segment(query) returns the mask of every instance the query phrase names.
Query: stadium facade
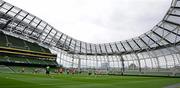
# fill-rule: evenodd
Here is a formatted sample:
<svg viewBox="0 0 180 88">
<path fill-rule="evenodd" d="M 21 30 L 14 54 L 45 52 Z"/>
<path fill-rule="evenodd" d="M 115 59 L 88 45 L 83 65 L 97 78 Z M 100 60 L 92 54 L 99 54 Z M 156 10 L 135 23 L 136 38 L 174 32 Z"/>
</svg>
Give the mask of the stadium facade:
<svg viewBox="0 0 180 88">
<path fill-rule="evenodd" d="M 110 43 L 96 44 L 84 42 L 73 38 L 59 31 L 46 22 L 28 12 L 21 9 L 6 2 L 1 0 L 0 3 L 0 31 L 8 36 L 12 36 L 19 39 L 29 42 L 37 43 L 40 46 L 47 48 L 57 52 L 58 63 L 65 67 L 69 67 L 76 68 L 81 71 L 95 71 L 97 70 L 106 71 L 109 73 L 134 73 L 132 74 L 140 73 L 144 74 L 153 73 L 165 73 L 176 74 L 180 73 L 180 30 L 180 0 L 173 0 L 169 9 L 162 20 L 149 31 L 139 36 L 123 41 L 112 42 Z"/>
</svg>

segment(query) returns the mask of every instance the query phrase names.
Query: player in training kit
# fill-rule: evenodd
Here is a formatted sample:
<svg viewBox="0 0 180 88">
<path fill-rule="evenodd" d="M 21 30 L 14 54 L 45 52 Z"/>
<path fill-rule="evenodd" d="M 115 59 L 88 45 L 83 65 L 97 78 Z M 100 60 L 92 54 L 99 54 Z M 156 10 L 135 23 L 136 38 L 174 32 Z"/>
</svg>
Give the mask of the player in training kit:
<svg viewBox="0 0 180 88">
<path fill-rule="evenodd" d="M 50 73 L 50 67 L 48 65 L 46 68 L 46 74 L 49 75 Z"/>
</svg>

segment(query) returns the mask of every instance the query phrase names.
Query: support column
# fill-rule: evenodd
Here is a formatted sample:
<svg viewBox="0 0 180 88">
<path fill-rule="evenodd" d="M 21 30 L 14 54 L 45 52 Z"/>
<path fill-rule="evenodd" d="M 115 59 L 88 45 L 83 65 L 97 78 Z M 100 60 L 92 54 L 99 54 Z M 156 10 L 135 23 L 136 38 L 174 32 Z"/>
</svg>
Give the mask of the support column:
<svg viewBox="0 0 180 88">
<path fill-rule="evenodd" d="M 157 66 L 157 69 L 159 73 L 160 67 L 160 65 L 158 57 L 155 52 L 151 51 L 155 56 L 154 58 L 156 58 L 158 68 Z"/>
<path fill-rule="evenodd" d="M 80 73 L 81 69 L 81 59 L 78 54 L 78 70 Z"/>
<path fill-rule="evenodd" d="M 118 56 L 116 56 L 117 61 L 118 63 L 117 62 L 118 66 L 118 72 L 120 72 L 120 60 Z"/>
<path fill-rule="evenodd" d="M 109 74 L 110 67 L 110 63 L 108 55 L 104 56 L 106 57 L 108 65 L 107 70 Z"/>
<path fill-rule="evenodd" d="M 122 67 L 121 71 L 122 73 L 121 74 L 123 75 L 125 71 L 124 60 L 121 54 L 120 57 Z"/>
<path fill-rule="evenodd" d="M 72 56 L 72 62 L 71 66 L 73 69 L 74 65 L 74 53 Z"/>
<path fill-rule="evenodd" d="M 100 68 L 98 66 L 98 60 L 97 55 L 95 55 L 96 61 L 96 69 Z"/>
<path fill-rule="evenodd" d="M 140 74 L 142 70 L 141 69 L 141 65 L 139 57 L 136 52 L 135 55 L 138 61 L 139 67 L 139 69 L 138 67 Z"/>
<path fill-rule="evenodd" d="M 60 51 L 60 55 L 59 60 L 60 58 L 59 63 L 62 64 L 61 62 L 62 56 L 62 51 Z"/>
</svg>

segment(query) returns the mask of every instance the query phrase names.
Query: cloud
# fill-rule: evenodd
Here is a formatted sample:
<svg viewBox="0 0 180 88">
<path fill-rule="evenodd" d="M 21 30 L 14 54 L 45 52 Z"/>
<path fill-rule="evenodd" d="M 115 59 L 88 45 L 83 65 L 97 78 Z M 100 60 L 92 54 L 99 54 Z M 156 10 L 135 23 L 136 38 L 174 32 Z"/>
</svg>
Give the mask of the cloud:
<svg viewBox="0 0 180 88">
<path fill-rule="evenodd" d="M 27 11 L 35 15 L 44 20 L 53 26 L 60 31 L 61 31 L 79 40 L 86 41 L 84 42 L 99 43 L 112 42 L 116 41 L 125 40 L 130 38 L 135 37 L 148 31 L 161 20 L 168 9 L 170 5 L 171 0 L 6 0 L 6 1 Z"/>
</svg>

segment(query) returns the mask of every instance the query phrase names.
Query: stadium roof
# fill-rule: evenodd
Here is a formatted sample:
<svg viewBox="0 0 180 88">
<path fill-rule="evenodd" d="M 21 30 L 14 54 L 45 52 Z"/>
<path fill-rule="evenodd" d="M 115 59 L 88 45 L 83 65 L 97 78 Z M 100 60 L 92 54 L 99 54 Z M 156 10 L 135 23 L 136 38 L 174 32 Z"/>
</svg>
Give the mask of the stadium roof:
<svg viewBox="0 0 180 88">
<path fill-rule="evenodd" d="M 0 14 L 1 18 L 0 23 L 4 24 L 5 25 L 1 26 L 1 31 L 2 31 L 8 34 L 17 35 L 21 37 L 21 38 L 25 38 L 36 42 L 41 44 L 45 46 L 56 48 L 63 50 L 71 54 L 90 55 L 108 55 L 125 54 L 148 51 L 170 47 L 173 45 L 178 45 L 179 43 L 180 35 L 178 31 L 178 30 L 180 23 L 179 19 L 180 15 L 179 11 L 180 7 L 179 4 L 180 0 L 173 0 L 171 6 L 168 11 L 165 15 L 163 19 L 149 31 L 135 38 L 127 39 L 129 40 L 115 42 L 99 44 L 96 44 L 84 42 L 73 38 L 59 31 L 46 22 L 35 16 L 21 9 L 6 2 L 2 1 L 0 1 Z"/>
</svg>

